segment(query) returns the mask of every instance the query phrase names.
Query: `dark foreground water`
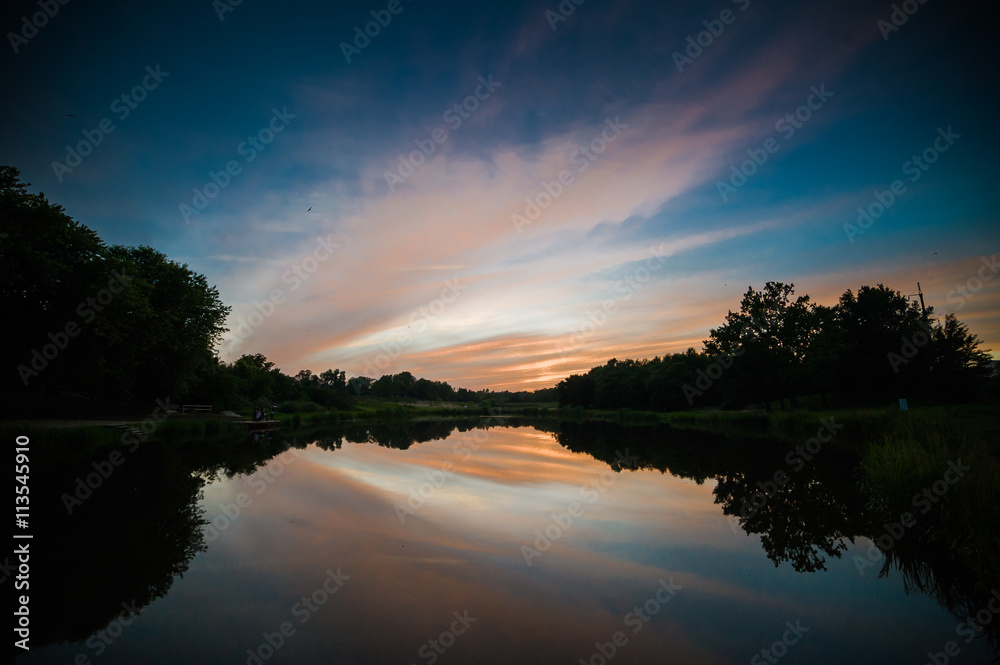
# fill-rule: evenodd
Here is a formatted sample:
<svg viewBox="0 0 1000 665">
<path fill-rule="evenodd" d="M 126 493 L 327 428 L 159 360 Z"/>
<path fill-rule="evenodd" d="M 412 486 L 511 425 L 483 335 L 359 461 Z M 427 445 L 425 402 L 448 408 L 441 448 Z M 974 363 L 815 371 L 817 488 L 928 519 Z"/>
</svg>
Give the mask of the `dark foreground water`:
<svg viewBox="0 0 1000 665">
<path fill-rule="evenodd" d="M 32 649 L 18 663 L 434 664 L 501 663 L 930 663 L 985 663 L 994 657 L 987 641 L 961 622 L 959 607 L 981 601 L 961 596 L 961 575 L 930 561 L 887 559 L 871 545 L 884 527 L 867 509 L 854 472 L 856 461 L 827 449 L 803 466 L 787 459 L 787 447 L 733 443 L 708 435 L 592 424 L 453 430 L 453 424 L 434 423 L 375 429 L 360 427 L 309 436 L 282 434 L 228 444 L 155 445 L 123 453 L 123 461 L 84 498 L 73 489 L 110 455 L 104 450 L 94 458 L 44 462 L 32 550 Z M 760 482 L 765 491 L 777 470 L 790 480 L 771 496 L 754 492 Z M 744 499 L 758 506 L 739 518 Z M 945 590 L 934 577 L 950 576 Z"/>
</svg>

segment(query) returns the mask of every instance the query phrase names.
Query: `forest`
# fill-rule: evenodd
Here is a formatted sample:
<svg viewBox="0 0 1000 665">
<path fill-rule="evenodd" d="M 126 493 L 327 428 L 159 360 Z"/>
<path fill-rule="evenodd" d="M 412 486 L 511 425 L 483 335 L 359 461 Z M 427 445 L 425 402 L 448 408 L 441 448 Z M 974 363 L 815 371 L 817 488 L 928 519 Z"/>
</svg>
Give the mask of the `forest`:
<svg viewBox="0 0 1000 665">
<path fill-rule="evenodd" d="M 168 397 L 177 403 L 212 404 L 214 409 L 248 410 L 252 405 L 281 404 L 288 410 L 345 409 L 360 397 L 468 403 L 555 403 L 568 407 L 677 411 L 706 406 L 732 408 L 751 406 L 794 408 L 804 396 L 849 405 L 884 405 L 899 398 L 938 403 L 974 401 L 986 392 L 994 363 L 976 336 L 952 314 L 939 321 L 932 310 L 881 284 L 845 292 L 834 306 L 813 303 L 807 295 L 795 297 L 794 285 L 769 281 L 760 292 L 750 286 L 740 304 L 704 342 L 704 349 L 640 360 L 613 360 L 582 375 L 570 375 L 555 387 L 529 392 L 471 391 L 403 372 L 379 377 L 350 377 L 336 367 L 317 373 L 305 369 L 290 377 L 260 353 L 249 353 L 227 364 L 216 353 L 230 310 L 204 276 L 148 246 L 106 245 L 92 230 L 68 216 L 62 207 L 29 190 L 15 167 L 0 166 L 0 212 L 6 232 L 0 240 L 0 302 L 8 317 L 7 342 L 0 351 L 9 370 L 4 376 L 2 408 L 8 416 L 85 413 L 135 407 Z"/>
<path fill-rule="evenodd" d="M 736 312 L 730 310 L 721 326 L 712 329 L 701 353 L 694 350 L 643 360 L 612 360 L 581 375 L 573 375 L 557 384 L 559 405 L 588 408 L 674 411 L 706 406 L 737 408 L 758 405 L 769 411 L 776 406 L 795 409 L 803 397 L 814 398 L 818 403 L 854 406 L 886 405 L 902 398 L 915 403 L 950 403 L 974 401 L 996 388 L 993 361 L 976 336 L 951 313 L 937 320 L 933 310 L 882 284 L 845 291 L 835 306 L 812 303 L 808 295 L 795 297 L 794 285 L 769 281 L 760 292 L 749 286 Z"/>
<path fill-rule="evenodd" d="M 211 404 L 214 410 L 248 411 L 253 406 L 280 404 L 285 410 L 310 411 L 322 408 L 348 409 L 352 401 L 362 397 L 472 403 L 488 399 L 513 402 L 555 400 L 554 388 L 531 393 L 454 388 L 445 382 L 415 377 L 409 372 L 373 377 L 347 377 L 345 371 L 335 368 L 316 373 L 306 369 L 289 376 L 260 353 L 248 353 L 229 363 L 220 360 L 216 350 L 230 310 L 204 276 L 148 246 L 130 247 L 106 244 L 91 229 L 68 216 L 62 207 L 49 201 L 43 193 L 32 194 L 14 166 L 0 166 L 0 214 L 5 232 L 0 239 L 0 305 L 8 315 L 7 343 L 0 348 L 5 368 L 0 409 L 7 416 L 90 415 L 141 409 L 158 399 L 170 398 L 173 403 Z"/>
</svg>

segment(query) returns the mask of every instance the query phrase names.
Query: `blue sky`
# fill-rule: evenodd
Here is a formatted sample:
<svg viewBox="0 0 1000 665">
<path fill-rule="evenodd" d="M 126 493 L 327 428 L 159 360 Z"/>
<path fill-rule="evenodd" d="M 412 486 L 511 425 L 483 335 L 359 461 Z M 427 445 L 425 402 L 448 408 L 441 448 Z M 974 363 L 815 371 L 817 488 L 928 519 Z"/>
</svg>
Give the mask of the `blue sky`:
<svg viewBox="0 0 1000 665">
<path fill-rule="evenodd" d="M 554 2 L 461 3 L 420 1 L 286 4 L 247 0 L 234 7 L 206 1 L 173 3 L 67 2 L 34 32 L 23 24 L 41 10 L 37 2 L 14 2 L 4 11 L 2 157 L 30 182 L 111 243 L 151 245 L 207 276 L 234 310 L 222 358 L 261 351 L 287 372 L 334 367 L 369 376 L 404 371 L 473 388 L 541 388 L 612 357 L 647 357 L 697 347 L 749 287 L 780 279 L 831 305 L 842 291 L 880 282 L 910 295 L 919 283 L 939 314 L 955 312 L 995 351 L 1000 349 L 1000 280 L 975 277 L 998 247 L 996 48 L 985 4 L 913 1 L 905 23 L 890 31 L 892 3 L 741 0 L 710 3 L 587 1 L 579 5 Z M 897 179 L 906 188 L 869 228 L 851 238 L 845 229 Z M 718 185 L 749 159 L 748 150 L 768 158 L 724 201 Z M 71 172 L 57 166 L 89 136 L 101 139 Z M 914 183 L 903 165 L 926 150 L 934 160 Z M 345 57 L 345 48 L 368 23 L 369 39 Z M 797 111 L 803 119 L 793 133 L 777 122 Z M 951 129 L 946 152 L 933 148 L 940 131 Z M 833 93 L 821 102 L 813 89 Z"/>
</svg>

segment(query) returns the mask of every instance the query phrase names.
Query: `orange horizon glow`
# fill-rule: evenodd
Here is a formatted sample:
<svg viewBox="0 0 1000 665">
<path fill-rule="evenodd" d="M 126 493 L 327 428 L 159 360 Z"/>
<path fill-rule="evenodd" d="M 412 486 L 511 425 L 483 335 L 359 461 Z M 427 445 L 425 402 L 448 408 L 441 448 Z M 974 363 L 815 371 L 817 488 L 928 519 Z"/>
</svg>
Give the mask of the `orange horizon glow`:
<svg viewBox="0 0 1000 665">
<path fill-rule="evenodd" d="M 672 325 L 661 327 L 644 316 L 646 305 L 635 315 L 615 321 L 616 312 L 611 313 L 602 327 L 590 328 L 584 307 L 576 323 L 563 334 L 510 334 L 449 344 L 446 335 L 434 339 L 441 346 L 408 352 L 392 358 L 384 371 L 372 376 L 348 353 L 340 354 L 343 360 L 333 361 L 330 366 L 349 370 L 349 376 L 366 375 L 373 377 L 407 371 L 418 377 L 449 382 L 454 388 L 505 390 L 518 391 L 552 387 L 571 374 L 581 374 L 612 359 L 649 359 L 686 351 L 689 347 L 701 352 L 711 329 L 724 323 L 726 312 L 737 309 L 746 286 L 731 285 L 725 294 L 699 300 L 678 298 L 670 316 L 661 317 Z M 904 285 L 921 283 L 927 305 L 935 307 L 935 315 L 942 320 L 945 314 L 954 312 L 997 358 L 1000 351 L 1000 282 L 989 285 L 966 300 L 958 310 L 946 300 L 966 275 L 973 274 L 980 257 L 969 257 L 919 271 L 897 271 L 887 280 L 884 270 L 873 268 L 865 273 L 845 272 L 820 276 L 796 284 L 796 295 L 809 295 L 812 302 L 833 306 L 847 288 L 855 292 L 860 286 L 883 283 L 909 294 Z M 299 365 L 282 360 L 316 354 L 322 347 L 308 346 L 280 346 L 277 354 L 268 358 L 291 375 L 305 367 L 317 373 L 328 367 Z M 377 353 L 370 353 L 367 362 L 371 364 Z M 589 311 L 601 309 L 597 303 Z"/>
</svg>

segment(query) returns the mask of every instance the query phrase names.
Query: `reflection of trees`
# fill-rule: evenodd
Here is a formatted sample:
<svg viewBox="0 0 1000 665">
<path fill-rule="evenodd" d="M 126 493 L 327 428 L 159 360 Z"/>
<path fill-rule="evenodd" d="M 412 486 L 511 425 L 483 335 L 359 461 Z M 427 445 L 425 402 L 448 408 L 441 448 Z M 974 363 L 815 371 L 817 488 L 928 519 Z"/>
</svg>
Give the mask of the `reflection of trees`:
<svg viewBox="0 0 1000 665">
<path fill-rule="evenodd" d="M 174 580 L 205 547 L 202 536 L 203 518 L 198 503 L 203 485 L 221 477 L 252 473 L 282 451 L 312 443 L 326 450 L 338 450 L 344 440 L 402 449 L 482 426 L 522 427 L 551 432 L 569 450 L 590 454 L 616 472 L 652 469 L 697 481 L 717 478 L 716 503 L 749 534 L 760 534 L 763 548 L 776 566 L 786 561 L 798 572 L 824 571 L 827 557 L 841 557 L 847 542 L 862 536 L 877 541 L 885 523 L 899 521 L 880 509 L 872 509 L 870 498 L 855 480 L 857 458 L 830 448 L 796 471 L 784 460 L 790 446 L 762 440 L 733 440 L 719 434 L 659 426 L 625 428 L 612 423 L 571 423 L 507 417 L 501 420 L 469 419 L 445 421 L 338 424 L 316 431 L 262 433 L 255 437 L 181 443 L 144 444 L 134 452 L 122 451 L 125 461 L 69 516 L 60 495 L 73 491 L 77 479 L 95 472 L 91 462 L 108 460 L 109 448 L 89 456 L 61 455 L 56 459 L 32 460 L 32 645 L 85 640 L 122 614 L 122 603 L 143 607 L 167 593 Z M 923 519 L 886 553 L 880 576 L 899 570 L 909 589 L 927 593 L 962 620 L 987 606 L 991 591 L 946 544 L 936 543 L 925 533 L 934 523 Z M 764 501 L 758 483 L 768 488 L 778 470 L 788 473 L 788 482 Z M 1000 616 L 989 624 L 991 645 L 1000 651 Z"/>
<path fill-rule="evenodd" d="M 365 426 L 352 428 L 345 435 L 346 440 L 353 443 L 372 443 L 385 447 L 405 450 L 415 443 L 421 443 L 434 440 L 447 438 L 455 428 L 455 423 L 450 421 L 416 421 L 412 422 L 400 421 L 381 423 L 375 423 Z"/>
<path fill-rule="evenodd" d="M 519 418 L 490 419 L 478 418 L 464 418 L 449 420 L 407 421 L 403 420 L 332 424 L 317 430 L 310 430 L 294 436 L 310 441 L 325 449 L 335 449 L 340 447 L 343 440 L 352 443 L 369 443 L 390 448 L 405 450 L 415 443 L 421 443 L 448 438 L 455 430 L 463 432 L 478 428 L 505 427 L 518 427 L 524 425 L 525 421 Z"/>
<path fill-rule="evenodd" d="M 882 551 L 884 558 L 870 570 L 878 570 L 879 578 L 888 578 L 894 569 L 902 576 L 907 592 L 919 592 L 930 596 L 962 622 L 985 609 L 993 618 L 981 624 L 985 630 L 963 628 L 962 637 L 985 637 L 997 656 L 994 662 L 1000 662 L 1000 615 L 987 609 L 990 602 L 996 607 L 994 592 L 1000 589 L 1000 538 L 998 532 L 1000 525 L 986 523 L 979 525 L 983 541 L 993 540 L 993 547 L 981 550 L 962 549 L 963 544 L 940 536 L 945 533 L 952 534 L 954 529 L 945 528 L 943 522 L 954 518 L 946 508 L 940 506 L 924 515 L 918 513 L 916 526 L 902 532 L 902 537 L 893 540 L 890 547 Z M 878 524 L 896 524 L 900 522 L 900 512 L 880 508 Z M 880 527 L 872 540 L 886 532 Z"/>
<path fill-rule="evenodd" d="M 800 471 L 794 473 L 785 461 L 787 446 L 759 440 L 729 440 L 724 435 L 662 426 L 625 428 L 611 423 L 560 424 L 556 432 L 557 441 L 571 450 L 589 453 L 618 471 L 625 468 L 617 451 L 639 458 L 628 467 L 634 469 L 654 469 L 701 482 L 714 476 L 717 480 L 716 502 L 723 506 L 723 513 L 737 519 L 747 534 L 760 534 L 763 547 L 775 565 L 787 561 L 799 572 L 825 570 L 825 556 L 839 557 L 846 548 L 845 541 L 866 533 L 863 502 L 851 475 L 856 458 L 840 456 L 834 451 L 822 451 L 822 464 L 808 464 Z M 787 471 L 790 480 L 782 487 L 773 482 L 775 471 Z M 767 497 L 756 483 L 768 488 L 774 483 L 774 496 Z"/>
<path fill-rule="evenodd" d="M 625 428 L 613 423 L 603 422 L 576 423 L 564 421 L 545 425 L 533 424 L 535 428 L 552 432 L 560 444 L 572 451 L 586 453 L 608 464 L 614 471 L 652 469 L 693 479 L 700 484 L 715 473 L 715 460 L 703 454 L 706 446 L 714 446 L 726 441 L 724 437 L 713 433 L 677 430 L 667 425 Z M 627 456 L 636 460 L 622 460 Z"/>
<path fill-rule="evenodd" d="M 794 446 L 761 440 L 730 440 L 721 435 L 656 426 L 624 428 L 610 423 L 562 423 L 545 426 L 566 449 L 589 454 L 616 470 L 655 469 L 702 482 L 708 478 L 717 478 L 716 504 L 748 534 L 760 534 L 762 547 L 776 566 L 786 561 L 798 572 L 825 571 L 827 557 L 840 557 L 850 543 L 863 536 L 875 542 L 886 533 L 883 525 L 900 521 L 900 516 L 875 506 L 882 505 L 856 481 L 858 458 L 831 447 L 820 451 L 811 461 L 790 466 L 784 458 Z M 934 598 L 962 621 L 987 607 L 997 583 L 997 549 L 956 554 L 954 543 L 942 543 L 936 536 L 935 522 L 929 514 L 892 545 L 872 570 L 881 568 L 880 577 L 887 577 L 895 568 L 902 576 L 908 591 L 918 591 Z M 995 616 L 986 628 L 992 649 L 1000 653 L 1000 616 Z M 782 487 L 774 482 L 777 471 L 786 472 L 787 480 Z M 616 452 L 639 458 L 625 466 Z M 982 524 L 995 534 L 1000 525 Z"/>
<path fill-rule="evenodd" d="M 123 449 L 124 462 L 68 515 L 60 495 L 74 492 L 78 479 L 96 473 L 89 460 L 38 468 L 32 476 L 33 487 L 31 609 L 33 617 L 32 645 L 83 640 L 123 614 L 123 603 L 140 609 L 168 591 L 176 575 L 182 574 L 202 546 L 198 503 L 203 481 L 181 465 L 175 456 L 164 454 L 162 448 L 150 445 L 130 453 Z M 97 452 L 93 461 L 107 461 L 108 449 Z"/>
<path fill-rule="evenodd" d="M 798 471 L 791 471 L 780 457 L 771 460 L 775 465 L 728 472 L 719 476 L 715 493 L 717 503 L 723 505 L 723 513 L 736 519 L 747 534 L 760 534 L 762 546 L 776 566 L 787 560 L 797 572 L 813 572 L 826 569 L 825 557 L 839 557 L 847 548 L 847 542 L 866 532 L 865 512 L 862 498 L 848 475 L 840 473 L 830 465 L 809 465 Z M 787 474 L 778 478 L 786 483 L 782 487 L 774 480 L 777 470 Z"/>
<path fill-rule="evenodd" d="M 74 493 L 78 479 L 95 473 L 94 463 L 106 463 L 113 449 L 105 448 L 88 455 L 73 449 L 50 451 L 33 460 L 32 493 L 31 589 L 32 646 L 64 642 L 82 642 L 124 614 L 125 606 L 140 610 L 169 591 L 175 578 L 186 572 L 192 559 L 206 547 L 203 538 L 203 512 L 198 503 L 205 484 L 240 474 L 251 474 L 281 452 L 311 443 L 328 450 L 340 449 L 343 441 L 374 444 L 405 450 L 415 443 L 447 438 L 454 430 L 467 431 L 485 423 L 482 418 L 452 421 L 400 422 L 345 424 L 314 432 L 259 432 L 244 436 L 214 440 L 149 442 L 130 452 L 127 447 L 119 450 L 124 460 L 69 515 L 61 496 Z M 38 436 L 39 447 L 45 438 Z"/>
<path fill-rule="evenodd" d="M 223 475 L 249 473 L 288 446 L 271 440 L 249 440 L 241 436 L 233 440 L 157 443 L 145 443 L 131 453 L 127 447 L 118 449 L 124 460 L 116 467 L 107 462 L 113 448 L 98 449 L 92 455 L 68 454 L 56 456 L 39 453 L 33 458 L 31 520 L 31 586 L 32 646 L 64 642 L 82 642 L 133 607 L 136 612 L 168 592 L 176 576 L 183 575 L 193 558 L 204 549 L 202 510 L 198 504 L 204 484 Z M 113 469 L 92 493 L 68 513 L 62 497 L 75 492 L 78 478 L 96 477 L 94 462 Z M 44 438 L 38 435 L 32 445 L 42 447 Z"/>
</svg>

